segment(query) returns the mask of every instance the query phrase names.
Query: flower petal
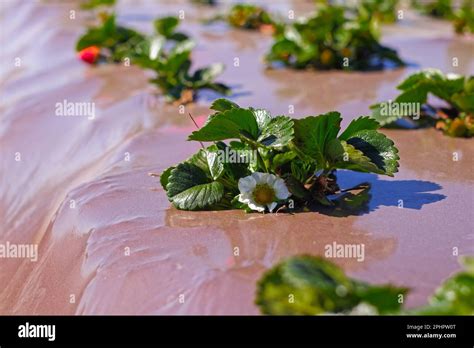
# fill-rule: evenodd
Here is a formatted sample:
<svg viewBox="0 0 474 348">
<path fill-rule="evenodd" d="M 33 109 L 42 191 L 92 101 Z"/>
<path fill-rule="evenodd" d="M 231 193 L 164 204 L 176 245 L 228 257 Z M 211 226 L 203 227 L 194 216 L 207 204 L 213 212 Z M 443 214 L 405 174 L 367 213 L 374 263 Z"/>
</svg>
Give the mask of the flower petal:
<svg viewBox="0 0 474 348">
<path fill-rule="evenodd" d="M 272 212 L 275 208 L 277 205 L 277 203 L 275 202 L 271 202 L 273 203 L 267 204 L 267 206 L 270 212 Z"/>
<path fill-rule="evenodd" d="M 281 200 L 282 199 L 287 199 L 290 195 L 290 194 L 287 188 L 283 179 L 278 178 L 275 182 L 273 186 L 275 190 L 276 197 Z"/>
<path fill-rule="evenodd" d="M 252 192 L 256 185 L 257 184 L 256 181 L 253 176 L 249 176 L 239 179 L 238 186 L 240 192 L 243 193 L 248 193 Z"/>
<path fill-rule="evenodd" d="M 272 187 L 273 187 L 273 186 L 275 182 L 278 178 L 275 175 L 271 174 L 267 174 L 266 176 L 266 180 L 265 180 L 268 185 Z"/>
<path fill-rule="evenodd" d="M 257 185 L 258 184 L 265 183 L 265 173 L 255 172 L 251 175 L 255 180 Z"/>
<path fill-rule="evenodd" d="M 265 207 L 257 204 L 253 202 L 249 202 L 251 203 L 248 203 L 249 208 L 253 210 L 260 211 L 258 212 L 263 212 L 265 209 Z"/>
<path fill-rule="evenodd" d="M 238 201 L 242 203 L 247 204 L 250 202 L 251 202 L 251 195 L 247 193 L 243 193 L 238 196 Z"/>
</svg>

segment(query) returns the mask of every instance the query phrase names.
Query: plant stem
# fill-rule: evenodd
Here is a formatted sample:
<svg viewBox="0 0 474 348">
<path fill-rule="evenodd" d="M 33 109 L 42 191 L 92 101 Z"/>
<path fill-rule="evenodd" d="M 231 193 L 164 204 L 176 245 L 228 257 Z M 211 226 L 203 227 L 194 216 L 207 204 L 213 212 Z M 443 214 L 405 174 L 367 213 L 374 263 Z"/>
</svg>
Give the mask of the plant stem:
<svg viewBox="0 0 474 348">
<path fill-rule="evenodd" d="M 252 149 L 255 151 L 256 151 L 259 164 L 259 166 L 261 166 L 266 173 L 269 173 L 269 171 L 266 165 L 266 164 L 257 148 L 256 147 Z"/>
<path fill-rule="evenodd" d="M 188 113 L 189 116 L 193 122 L 197 129 L 199 129 L 199 126 L 198 125 L 191 114 L 192 113 Z M 205 149 L 205 148 L 204 144 L 200 141 L 198 142 L 200 143 L 202 148 Z"/>
</svg>

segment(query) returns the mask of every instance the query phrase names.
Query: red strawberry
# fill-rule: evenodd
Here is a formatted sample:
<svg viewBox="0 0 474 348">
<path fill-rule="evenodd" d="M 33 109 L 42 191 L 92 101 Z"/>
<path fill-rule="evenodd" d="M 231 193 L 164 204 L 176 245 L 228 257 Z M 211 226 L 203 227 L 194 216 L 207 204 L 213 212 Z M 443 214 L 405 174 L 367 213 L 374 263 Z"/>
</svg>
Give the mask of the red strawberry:
<svg viewBox="0 0 474 348">
<path fill-rule="evenodd" d="M 89 63 L 90 64 L 94 64 L 97 60 L 99 56 L 100 52 L 100 48 L 97 46 L 90 46 L 78 52 L 78 54 L 79 58 L 85 62 Z"/>
</svg>

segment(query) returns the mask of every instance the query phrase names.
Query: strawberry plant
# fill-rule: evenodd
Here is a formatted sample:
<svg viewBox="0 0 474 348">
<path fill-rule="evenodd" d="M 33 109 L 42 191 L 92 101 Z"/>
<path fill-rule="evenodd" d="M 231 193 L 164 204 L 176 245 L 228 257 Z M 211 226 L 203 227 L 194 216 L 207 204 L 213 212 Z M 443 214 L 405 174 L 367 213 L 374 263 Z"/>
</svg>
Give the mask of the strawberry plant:
<svg viewBox="0 0 474 348">
<path fill-rule="evenodd" d="M 288 25 L 278 25 L 273 44 L 266 58 L 269 63 L 275 62 L 298 69 L 306 68 L 323 69 L 368 70 L 382 69 L 389 66 L 396 67 L 405 65 L 394 50 L 380 44 L 377 23 L 371 15 L 363 14 L 354 15 L 343 6 L 320 6 L 316 13 L 304 19 Z"/>
<path fill-rule="evenodd" d="M 273 21 L 270 15 L 267 11 L 260 7 L 255 5 L 249 4 L 235 4 L 230 10 L 226 18 L 229 24 L 233 26 L 238 28 L 249 29 L 258 29 L 265 25 L 272 25 Z"/>
<path fill-rule="evenodd" d="M 85 62 L 92 63 L 103 62 L 116 63 L 120 62 L 126 57 L 130 57 L 131 50 L 145 39 L 144 35 L 132 29 L 117 25 L 115 15 L 111 15 L 103 18 L 103 23 L 99 26 L 89 28 L 85 34 L 80 37 L 76 45 L 76 50 L 79 52 L 81 59 L 85 49 L 86 51 L 92 47 L 100 49 L 95 60 Z"/>
<path fill-rule="evenodd" d="M 356 11 L 357 10 L 363 15 L 370 16 L 376 19 L 380 22 L 385 23 L 391 23 L 396 22 L 397 18 L 396 8 L 399 2 L 398 0 L 361 0 L 357 5 Z"/>
<path fill-rule="evenodd" d="M 177 17 L 165 17 L 155 21 L 155 27 L 157 35 L 147 38 L 142 44 L 137 46 L 133 54 L 133 62 L 143 68 L 152 70 L 156 76 L 150 81 L 157 85 L 164 93 L 168 101 L 176 101 L 179 103 L 185 103 L 193 101 L 197 90 L 208 89 L 224 94 L 228 94 L 230 90 L 226 85 L 214 81 L 216 77 L 222 73 L 224 69 L 224 65 L 220 63 L 216 63 L 196 70 L 191 73 L 191 56 L 195 43 L 184 34 L 174 31 L 179 23 Z"/>
<path fill-rule="evenodd" d="M 415 7 L 425 14 L 433 17 L 452 21 L 454 26 L 455 32 L 459 34 L 468 33 L 474 33 L 474 5 L 472 0 L 463 0 L 460 6 L 455 6 L 452 0 L 433 0 L 431 1 L 412 1 Z"/>
<path fill-rule="evenodd" d="M 474 3 L 470 0 L 465 0 L 459 9 L 454 10 L 453 18 L 454 28 L 457 34 L 469 33 L 474 33 Z"/>
<path fill-rule="evenodd" d="M 319 257 L 305 256 L 296 256 L 288 259 L 280 263 L 265 273 L 259 281 L 257 287 L 256 303 L 263 314 L 278 315 L 360 314 L 371 315 L 378 314 L 443 315 L 474 315 L 474 257 L 465 257 L 460 259 L 465 269 L 444 282 L 430 299 L 428 305 L 410 310 L 404 310 L 400 298 L 408 293 L 408 289 L 391 285 L 374 285 L 351 278 L 345 275 L 342 269 L 330 262 Z M 294 300 L 289 302 L 289 296 Z"/>
<path fill-rule="evenodd" d="M 450 136 L 459 137 L 472 137 L 474 133 L 474 76 L 465 76 L 454 74 L 445 75 L 437 69 L 426 69 L 408 76 L 397 88 L 402 92 L 394 100 L 377 104 L 371 106 L 373 118 L 380 124 L 387 127 L 402 125 L 401 119 L 409 121 L 413 127 L 434 126 Z M 443 106 L 436 105 L 427 99 L 430 94 L 445 102 Z"/>
<path fill-rule="evenodd" d="M 252 4 L 243 3 L 239 4 L 236 4 L 231 7 L 227 13 L 222 13 L 214 16 L 206 20 L 205 23 L 212 23 L 216 21 L 225 21 L 231 26 L 235 28 L 250 30 L 259 30 L 262 32 L 272 34 L 276 25 L 275 21 L 269 13 L 264 8 Z"/>
<path fill-rule="evenodd" d="M 385 314 L 399 311 L 401 306 L 398 299 L 399 294 L 404 295 L 408 292 L 406 288 L 400 288 L 389 285 L 373 285 L 347 277 L 339 267 L 323 258 L 307 256 L 296 256 L 288 259 L 280 263 L 265 273 L 259 281 L 257 287 L 256 303 L 264 314 L 281 315 L 313 315 L 334 313 L 345 314 L 354 314 L 363 306 L 370 308 L 372 313 Z M 288 301 L 289 295 L 293 295 L 294 301 Z"/>
<path fill-rule="evenodd" d="M 156 74 L 151 82 L 157 85 L 164 94 L 167 101 L 175 101 L 179 103 L 187 103 L 194 100 L 196 91 L 203 89 L 210 89 L 226 95 L 231 90 L 226 85 L 213 81 L 224 69 L 223 64 L 217 63 L 191 72 L 191 54 L 195 44 L 186 34 L 176 31 L 179 21 L 177 17 L 163 17 L 154 21 L 155 33 L 151 36 L 146 36 L 128 28 L 116 24 L 115 16 L 106 17 L 101 27 L 91 28 L 79 40 L 76 47 L 82 60 L 88 63 L 93 64 L 100 62 L 110 62 L 117 63 L 127 58 L 134 64 L 142 68 L 151 70 Z"/>
<path fill-rule="evenodd" d="M 391 140 L 377 130 L 379 123 L 368 117 L 361 117 L 352 121 L 346 129 L 340 133 L 341 115 L 337 112 L 330 112 L 322 115 L 296 119 L 285 116 L 272 117 L 265 109 L 243 108 L 225 99 L 218 99 L 210 107 L 216 112 L 209 116 L 206 124 L 189 136 L 188 141 L 214 142 L 183 162 L 167 169 L 161 174 L 160 181 L 169 199 L 180 210 L 207 210 L 241 208 L 245 210 L 270 211 L 288 205 L 290 196 L 295 206 L 302 208 L 317 203 L 329 206 L 334 204 L 330 196 L 341 192 L 335 175 L 337 168 L 392 176 L 398 169 L 398 151 Z"/>
<path fill-rule="evenodd" d="M 391 23 L 396 22 L 397 18 L 396 10 L 400 0 L 359 0 L 355 2 L 350 1 L 344 2 L 345 1 L 322 0 L 316 0 L 316 6 L 340 6 L 346 9 L 350 15 L 359 15 L 367 17 L 371 17 L 381 23 Z"/>
<path fill-rule="evenodd" d="M 425 14 L 433 17 L 449 19 L 453 15 L 452 6 L 452 0 L 413 0 L 412 2 L 413 6 Z"/>
</svg>

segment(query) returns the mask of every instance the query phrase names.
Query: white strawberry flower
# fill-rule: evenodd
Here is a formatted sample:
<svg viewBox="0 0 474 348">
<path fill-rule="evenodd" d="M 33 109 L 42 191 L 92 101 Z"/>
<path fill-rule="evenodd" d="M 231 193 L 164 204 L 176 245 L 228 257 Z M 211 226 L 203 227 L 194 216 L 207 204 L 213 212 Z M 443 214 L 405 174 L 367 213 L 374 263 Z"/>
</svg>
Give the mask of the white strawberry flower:
<svg viewBox="0 0 474 348">
<path fill-rule="evenodd" d="M 267 208 L 271 213 L 277 205 L 277 201 L 289 198 L 290 194 L 285 184 L 284 180 L 275 175 L 266 173 L 255 172 L 248 176 L 240 179 L 238 185 L 240 192 L 241 192 L 238 199 L 240 202 L 248 205 L 250 209 L 262 212 Z"/>
</svg>

